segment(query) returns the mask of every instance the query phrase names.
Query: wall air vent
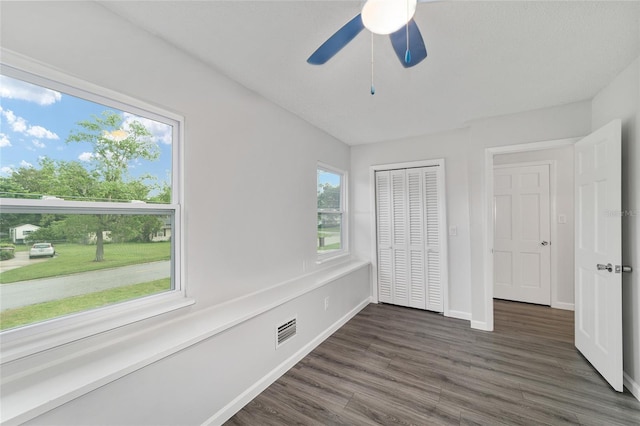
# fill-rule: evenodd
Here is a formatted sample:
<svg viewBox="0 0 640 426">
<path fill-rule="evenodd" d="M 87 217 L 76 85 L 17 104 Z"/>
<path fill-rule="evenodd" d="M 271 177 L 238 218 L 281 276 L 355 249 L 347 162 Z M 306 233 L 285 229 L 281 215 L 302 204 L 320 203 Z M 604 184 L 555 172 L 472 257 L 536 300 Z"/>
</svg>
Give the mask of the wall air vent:
<svg viewBox="0 0 640 426">
<path fill-rule="evenodd" d="M 284 343 L 289 340 L 296 335 L 297 329 L 297 318 L 295 317 L 276 327 L 276 348 L 277 348 Z"/>
</svg>

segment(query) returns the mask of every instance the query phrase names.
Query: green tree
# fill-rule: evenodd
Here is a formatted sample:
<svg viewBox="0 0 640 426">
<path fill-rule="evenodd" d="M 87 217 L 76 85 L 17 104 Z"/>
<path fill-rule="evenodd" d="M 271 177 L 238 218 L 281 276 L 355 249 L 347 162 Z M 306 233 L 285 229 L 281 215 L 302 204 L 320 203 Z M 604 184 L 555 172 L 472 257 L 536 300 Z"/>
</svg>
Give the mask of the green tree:
<svg viewBox="0 0 640 426">
<path fill-rule="evenodd" d="M 318 184 L 318 195 L 317 193 L 318 207 L 320 209 L 324 208 L 327 209 L 339 209 L 340 205 L 340 186 L 338 185 L 334 186 L 329 183 Z"/>
<path fill-rule="evenodd" d="M 66 221 L 67 217 L 66 215 L 42 214 L 39 223 L 37 223 L 40 228 L 29 235 L 29 240 L 33 242 L 43 241 L 56 242 L 66 241 L 67 237 L 67 225 Z"/>
<path fill-rule="evenodd" d="M 13 177 L 0 177 L 0 198 L 22 198 L 23 194 L 28 191 L 20 185 Z"/>
<path fill-rule="evenodd" d="M 162 203 L 167 204 L 171 203 L 171 186 L 167 182 L 163 182 L 157 194 L 150 198 L 150 201 L 157 203 Z"/>
<path fill-rule="evenodd" d="M 93 149 L 89 161 L 98 180 L 94 189 L 94 197 L 108 201 L 118 201 L 145 200 L 148 196 L 150 187 L 145 182 L 149 177 L 134 179 L 129 175 L 129 168 L 132 162 L 140 160 L 155 161 L 159 156 L 159 148 L 152 140 L 150 132 L 138 121 L 125 122 L 121 115 L 113 111 L 106 111 L 100 116 L 94 116 L 92 120 L 77 122 L 78 128 L 71 132 L 67 140 L 68 143 L 90 143 Z M 119 215 L 103 214 L 96 214 L 85 218 L 82 228 L 88 228 L 96 237 L 96 250 L 95 261 L 104 261 L 104 233 L 108 231 L 118 235 L 123 233 L 119 229 L 127 226 L 127 221 Z"/>
<path fill-rule="evenodd" d="M 106 111 L 100 116 L 94 116 L 91 120 L 81 121 L 67 138 L 67 143 L 89 143 L 93 150 L 87 157 L 88 167 L 77 161 L 57 161 L 44 157 L 39 162 L 39 167 L 21 167 L 8 178 L 0 178 L 0 191 L 3 197 L 38 198 L 48 195 L 70 200 L 99 201 L 124 201 L 141 200 L 170 203 L 171 192 L 169 184 L 158 185 L 155 178 L 149 175 L 133 178 L 129 173 L 130 165 L 142 160 L 153 161 L 159 157 L 159 148 L 144 125 L 134 120 L 125 120 L 120 113 Z M 95 261 L 104 261 L 104 236 L 108 234 L 116 241 L 150 241 L 153 233 L 162 228 L 162 222 L 158 217 L 130 215 L 104 214 L 79 214 L 58 216 L 42 214 L 2 214 L 0 216 L 0 235 L 8 234 L 9 227 L 28 222 L 42 227 L 33 236 L 43 240 L 57 240 L 67 238 L 72 240 L 96 243 Z M 150 197 L 152 190 L 157 195 Z"/>
<path fill-rule="evenodd" d="M 96 190 L 98 175 L 85 169 L 79 161 L 57 161 L 43 156 L 39 161 L 39 168 L 31 167 L 21 167 L 13 172 L 10 179 L 14 184 L 23 189 L 23 194 L 33 194 L 33 198 L 39 198 L 43 196 L 54 196 L 65 199 L 90 199 Z"/>
</svg>

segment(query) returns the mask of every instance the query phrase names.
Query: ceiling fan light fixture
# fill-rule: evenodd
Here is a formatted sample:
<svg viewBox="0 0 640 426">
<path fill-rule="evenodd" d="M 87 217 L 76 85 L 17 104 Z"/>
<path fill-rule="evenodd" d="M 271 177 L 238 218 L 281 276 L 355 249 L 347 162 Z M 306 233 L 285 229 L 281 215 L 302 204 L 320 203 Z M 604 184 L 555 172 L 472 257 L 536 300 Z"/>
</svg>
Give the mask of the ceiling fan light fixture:
<svg viewBox="0 0 640 426">
<path fill-rule="evenodd" d="M 363 24 L 369 30 L 374 33 L 383 35 L 390 34 L 398 30 L 408 23 L 413 17 L 416 10 L 417 0 L 368 0 L 364 5 L 361 14 Z"/>
</svg>

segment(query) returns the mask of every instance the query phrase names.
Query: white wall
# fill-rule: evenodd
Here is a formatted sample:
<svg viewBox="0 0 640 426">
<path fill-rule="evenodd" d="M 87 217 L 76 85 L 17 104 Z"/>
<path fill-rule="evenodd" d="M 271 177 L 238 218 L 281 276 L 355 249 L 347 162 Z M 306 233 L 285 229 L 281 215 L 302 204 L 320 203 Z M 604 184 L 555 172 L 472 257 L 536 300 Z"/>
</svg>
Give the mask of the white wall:
<svg viewBox="0 0 640 426">
<path fill-rule="evenodd" d="M 592 102 L 592 127 L 594 131 L 617 117 L 622 120 L 622 248 L 623 264 L 634 266 L 633 273 L 623 275 L 623 333 L 625 385 L 640 399 L 640 57 L 631 64 L 606 87 L 597 94 Z"/>
<path fill-rule="evenodd" d="M 167 321 L 179 319 L 313 271 L 316 267 L 316 166 L 319 161 L 348 171 L 350 160 L 349 147 L 229 79 L 92 2 L 2 2 L 0 41 L 3 48 L 24 55 L 68 74 L 185 116 L 184 161 L 185 266 L 187 294 L 196 301 L 195 305 L 108 333 L 111 338 L 125 338 L 130 329 L 153 329 Z M 200 424 L 333 324 L 369 299 L 369 269 L 362 269 L 324 287 L 294 299 L 247 322 L 106 385 L 33 421 L 37 424 Z M 275 320 L 286 313 L 299 313 L 300 332 L 295 341 L 276 353 L 273 343 Z M 332 304 L 329 312 L 320 311 L 325 295 L 331 295 Z M 98 347 L 106 342 L 99 336 L 90 344 Z M 78 354 L 88 350 L 78 343 Z M 59 369 L 52 373 L 59 376 L 67 373 Z M 118 359 L 125 354 L 112 354 Z"/>
<path fill-rule="evenodd" d="M 546 109 L 478 120 L 470 123 L 468 128 L 439 134 L 422 136 L 403 140 L 369 145 L 353 146 L 351 152 L 351 166 L 355 237 L 354 246 L 356 255 L 371 258 L 371 205 L 369 169 L 371 165 L 439 158 L 444 158 L 446 162 L 447 216 L 448 226 L 457 226 L 459 235 L 449 238 L 449 308 L 455 312 L 470 314 L 473 327 L 488 328 L 487 308 L 484 284 L 484 244 L 485 210 L 484 161 L 486 148 L 534 142 L 580 137 L 589 133 L 591 126 L 591 103 L 586 101 Z"/>
<path fill-rule="evenodd" d="M 568 309 L 573 309 L 574 301 L 574 150 L 572 145 L 561 148 L 496 155 L 494 157 L 494 165 L 503 165 L 550 160 L 555 162 L 555 216 L 551 217 L 552 225 L 556 230 L 556 235 L 551 242 L 553 250 L 558 256 L 552 267 L 556 272 L 556 282 L 552 297 L 552 307 Z M 558 215 L 564 215 L 567 223 L 561 224 L 558 219 Z"/>
</svg>

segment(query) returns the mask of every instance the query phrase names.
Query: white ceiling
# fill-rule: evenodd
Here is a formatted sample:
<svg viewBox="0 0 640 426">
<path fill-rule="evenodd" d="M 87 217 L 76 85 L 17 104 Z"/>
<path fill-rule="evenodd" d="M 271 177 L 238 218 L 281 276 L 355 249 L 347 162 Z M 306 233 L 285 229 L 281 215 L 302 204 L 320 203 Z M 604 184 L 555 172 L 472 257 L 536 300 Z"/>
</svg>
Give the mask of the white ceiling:
<svg viewBox="0 0 640 426">
<path fill-rule="evenodd" d="M 306 64 L 307 57 L 325 40 L 361 10 L 362 1 L 108 1 L 101 4 L 108 9 L 194 56 L 247 87 L 341 140 L 351 145 L 398 139 L 459 128 L 474 119 L 535 109 L 590 99 L 618 73 L 640 55 L 640 1 L 574 1 L 447 1 L 419 4 L 415 19 L 423 35 L 429 55 L 425 61 L 410 69 L 403 68 L 394 54 L 387 36 L 374 36 L 375 77 L 376 95 L 370 96 L 371 33 L 365 30 L 323 67 Z"/>
</svg>

